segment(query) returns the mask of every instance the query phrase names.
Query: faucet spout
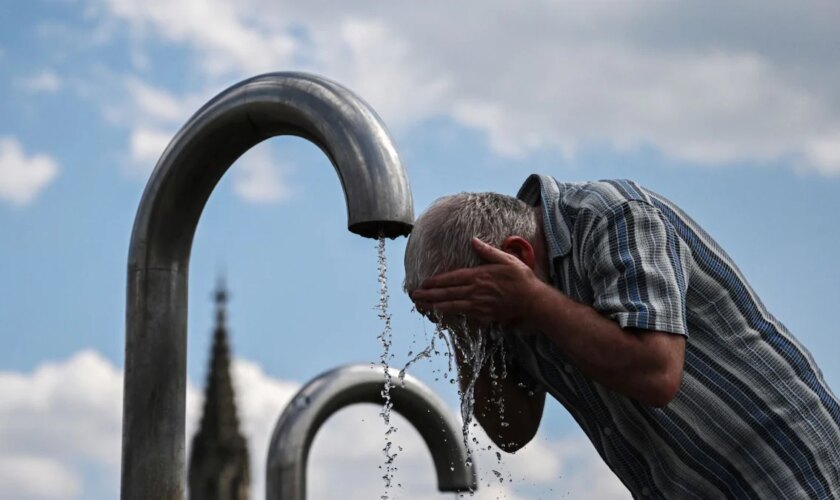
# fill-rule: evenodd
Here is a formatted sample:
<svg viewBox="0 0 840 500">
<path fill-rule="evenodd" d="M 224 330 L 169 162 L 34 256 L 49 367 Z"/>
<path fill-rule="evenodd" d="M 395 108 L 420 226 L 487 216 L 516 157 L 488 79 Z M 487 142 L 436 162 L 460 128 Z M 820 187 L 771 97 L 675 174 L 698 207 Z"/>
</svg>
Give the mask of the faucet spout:
<svg viewBox="0 0 840 500">
<path fill-rule="evenodd" d="M 298 135 L 318 145 L 333 163 L 345 194 L 349 230 L 366 237 L 386 236 L 392 238 L 410 233 L 413 220 L 413 204 L 407 177 L 388 132 L 372 108 L 354 93 L 327 79 L 303 73 L 272 73 L 248 79 L 227 89 L 203 106 L 182 128 L 167 147 L 152 174 L 141 199 L 131 237 L 128 265 L 121 494 L 123 499 L 184 499 L 187 283 L 190 252 L 195 231 L 203 208 L 217 183 L 234 161 L 255 144 L 276 135 Z"/>
<path fill-rule="evenodd" d="M 266 470 L 266 500 L 302 500 L 306 498 L 306 467 L 311 444 L 321 425 L 332 415 L 347 406 L 359 403 L 382 404 L 383 368 L 359 364 L 340 367 L 321 374 L 302 387 L 277 420 L 269 447 Z M 474 464 L 467 465 L 467 451 L 454 416 L 431 390 L 416 378 L 406 374 L 403 384 L 396 384 L 391 391 L 392 409 L 406 418 L 420 433 L 432 455 L 438 481 L 438 490 L 446 492 L 465 492 L 477 487 Z M 390 370 L 391 375 L 395 380 L 398 372 Z"/>
<path fill-rule="evenodd" d="M 406 174 L 391 138 L 380 118 L 368 104 L 349 90 L 325 78 L 303 73 L 271 73 L 246 80 L 227 89 L 203 106 L 175 136 L 163 154 L 150 178 L 138 209 L 131 241 L 129 267 L 171 265 L 173 260 L 187 259 L 199 217 L 214 187 L 235 160 L 254 145 L 270 137 L 281 135 L 295 135 L 309 140 L 321 148 L 333 163 L 345 194 L 349 230 L 362 236 L 375 238 L 381 234 L 391 238 L 408 235 L 413 225 L 413 203 Z"/>
</svg>

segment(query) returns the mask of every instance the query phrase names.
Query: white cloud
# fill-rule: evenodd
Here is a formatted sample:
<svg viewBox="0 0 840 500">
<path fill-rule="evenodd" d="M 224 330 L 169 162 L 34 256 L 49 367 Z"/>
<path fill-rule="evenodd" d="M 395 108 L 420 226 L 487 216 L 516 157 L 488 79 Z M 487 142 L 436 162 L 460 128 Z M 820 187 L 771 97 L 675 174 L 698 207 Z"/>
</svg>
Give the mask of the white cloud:
<svg viewBox="0 0 840 500">
<path fill-rule="evenodd" d="M 42 154 L 35 154 L 27 156 L 18 140 L 13 137 L 0 137 L 0 198 L 16 206 L 23 206 L 31 203 L 40 192 L 55 178 L 59 171 L 59 167 L 56 161 L 48 155 Z"/>
<path fill-rule="evenodd" d="M 47 363 L 41 366 L 30 376 L 8 372 L 0 374 L 0 382 L 4 390 L 0 393 L 0 406 L 4 425 L 0 429 L 5 451 L 15 451 L 22 453 L 50 452 L 55 457 L 67 456 L 64 450 L 71 450 L 113 466 L 118 464 L 112 438 L 119 435 L 119 425 L 115 425 L 119 420 L 121 412 L 121 378 L 119 372 L 109 363 L 94 351 L 81 351 L 64 363 Z M 31 434 L 15 433 L 15 429 L 29 427 L 39 431 Z M 75 432 L 65 433 L 69 426 Z M 53 421 L 60 418 L 65 423 Z"/>
<path fill-rule="evenodd" d="M 829 21 L 840 14 L 837 5 L 815 1 L 795 4 L 751 1 L 739 4 L 737 19 L 709 5 L 672 4 L 660 2 L 580 2 L 560 4 L 546 0 L 514 5 L 496 0 L 480 2 L 434 2 L 418 10 L 376 2 L 291 2 L 213 0 L 208 8 L 189 0 L 175 0 L 162 9 L 138 0 L 90 0 L 101 6 L 104 17 L 127 23 L 138 36 L 156 36 L 191 49 L 199 74 L 207 77 L 242 78 L 259 71 L 294 68 L 315 71 L 342 82 L 370 101 L 391 126 L 412 125 L 432 116 L 444 116 L 485 133 L 491 148 L 510 157 L 552 148 L 567 156 L 593 144 L 625 151 L 652 146 L 673 159 L 701 164 L 766 161 L 799 156 L 814 170 L 828 174 L 840 169 L 832 136 L 840 127 L 840 72 L 833 63 L 840 34 Z M 799 40 L 794 45 L 780 40 Z"/>
<path fill-rule="evenodd" d="M 177 131 L 198 108 L 204 100 L 204 94 L 199 92 L 185 96 L 177 96 L 163 89 L 152 85 L 136 77 L 116 78 L 106 74 L 103 78 L 113 80 L 124 95 L 103 107 L 104 117 L 112 123 L 129 129 L 128 148 L 128 172 L 133 175 L 139 174 L 144 178 L 151 172 Z"/>
<path fill-rule="evenodd" d="M 175 129 L 187 122 L 190 117 L 213 93 L 209 90 L 202 90 L 183 95 L 177 95 L 165 89 L 153 85 L 135 76 L 122 77 L 114 75 L 103 68 L 96 72 L 96 85 L 78 86 L 77 91 L 89 99 L 95 100 L 101 105 L 104 118 L 112 124 L 133 129 L 140 128 L 166 128 Z M 107 98 L 91 93 L 91 87 L 93 92 L 108 93 Z"/>
<path fill-rule="evenodd" d="M 30 374 L 0 372 L 0 442 L 4 442 L 0 454 L 0 462 L 15 463 L 22 473 L 33 474 L 49 471 L 56 474 L 56 485 L 70 486 L 65 492 L 54 488 L 43 479 L 19 476 L 19 482 L 14 487 L 7 482 L 3 482 L 0 497 L 19 497 L 78 498 L 83 491 L 82 463 L 95 463 L 101 475 L 116 487 L 119 468 L 120 426 L 122 384 L 120 372 L 94 351 L 82 351 L 66 361 L 58 363 L 46 363 Z"/>
<path fill-rule="evenodd" d="M 129 173 L 140 174 L 144 177 L 150 173 L 175 135 L 176 131 L 213 94 L 208 90 L 198 91 L 181 97 L 134 77 L 122 79 L 127 98 L 105 107 L 105 116 L 111 122 L 129 128 Z M 284 201 L 290 198 L 294 191 L 288 179 L 291 167 L 273 161 L 268 144 L 264 143 L 254 147 L 238 159 L 233 170 L 233 189 L 238 196 L 247 202 L 260 204 Z"/>
<path fill-rule="evenodd" d="M 25 78 L 20 79 L 17 83 L 18 87 L 27 92 L 34 93 L 54 93 L 60 90 L 63 85 L 61 78 L 53 71 L 47 69 Z"/>
<path fill-rule="evenodd" d="M 285 33 L 261 29 L 254 16 L 234 2 L 223 0 L 211 0 L 201 1 L 187 0 L 172 2 L 165 0 L 138 1 L 134 0 L 102 0 L 101 5 L 110 15 L 127 22 L 140 33 L 160 37 L 169 42 L 186 44 L 194 49 L 199 57 L 198 62 L 202 69 L 211 74 L 218 74 L 235 70 L 257 73 L 268 71 L 281 65 L 287 65 L 295 47 L 295 39 Z"/>
<path fill-rule="evenodd" d="M 806 148 L 805 153 L 810 165 L 814 167 L 826 175 L 840 175 L 840 132 L 833 135 L 813 140 L 809 142 Z"/>
<path fill-rule="evenodd" d="M 70 498 L 77 498 L 81 490 L 81 482 L 79 476 L 58 461 L 43 457 L 5 455 L 0 457 L 0 494 L 5 498 L 14 498 L 18 500 L 40 500 Z"/>
<path fill-rule="evenodd" d="M 443 113 L 444 98 L 450 87 L 446 77 L 435 72 L 429 66 L 422 53 L 417 50 L 390 24 L 383 20 L 348 17 L 326 28 L 313 31 L 313 45 L 304 52 L 311 61 L 306 69 L 324 74 L 346 86 L 368 101 L 383 118 L 389 127 L 400 128 L 428 117 Z"/>
<path fill-rule="evenodd" d="M 236 163 L 234 167 L 234 177 L 233 186 L 234 192 L 248 202 L 257 203 L 269 203 L 288 199 L 293 192 L 286 178 L 286 167 L 274 161 L 271 156 L 268 144 L 259 144 L 244 154 Z"/>
<path fill-rule="evenodd" d="M 119 370 L 95 351 L 82 351 L 64 361 L 43 364 L 31 373 L 0 372 L 0 498 L 48 499 L 111 498 L 117 496 L 121 434 L 122 377 Z M 480 488 L 474 499 L 506 498 L 511 500 L 533 498 L 533 491 L 555 491 L 576 498 L 608 499 L 627 498 L 627 492 L 601 462 L 590 445 L 577 435 L 557 441 L 537 439 L 515 455 L 505 455 L 499 464 L 486 436 L 479 432 L 476 459 L 480 473 Z M 342 411 L 327 421 L 315 439 L 309 460 L 308 482 L 313 498 L 344 498 L 348 500 L 376 498 L 384 492 L 380 469 L 385 428 L 375 405 L 358 405 Z M 256 364 L 243 360 L 234 360 L 233 375 L 242 430 L 248 439 L 251 456 L 252 499 L 264 496 L 264 470 L 270 436 L 278 416 L 300 385 L 270 377 Z M 392 491 L 394 498 L 429 499 L 447 497 L 438 493 L 431 458 L 418 433 L 400 416 L 393 420 L 399 429 L 393 437 L 395 445 L 403 447 L 397 459 L 395 481 L 403 486 Z M 187 437 L 192 438 L 200 416 L 202 396 L 192 383 L 187 386 Z M 502 483 L 491 470 L 495 469 L 501 472 Z"/>
<path fill-rule="evenodd" d="M 156 163 L 171 140 L 174 134 L 171 131 L 149 128 L 140 127 L 133 130 L 130 135 L 130 154 L 131 160 L 137 171 L 145 173 L 151 172 Z"/>
<path fill-rule="evenodd" d="M 611 500 L 628 499 L 630 495 L 627 489 L 607 466 L 597 453 L 591 443 L 582 436 L 575 436 L 551 443 L 547 447 L 549 452 L 555 457 L 559 457 L 561 464 L 555 480 L 553 489 L 555 496 L 569 498 L 589 498 L 603 500 Z"/>
<path fill-rule="evenodd" d="M 180 99 L 164 90 L 150 85 L 137 78 L 132 77 L 126 79 L 125 84 L 130 97 L 130 110 L 133 114 L 132 121 L 142 120 L 158 123 L 184 123 L 193 112 L 197 110 L 198 104 L 194 98 Z"/>
</svg>

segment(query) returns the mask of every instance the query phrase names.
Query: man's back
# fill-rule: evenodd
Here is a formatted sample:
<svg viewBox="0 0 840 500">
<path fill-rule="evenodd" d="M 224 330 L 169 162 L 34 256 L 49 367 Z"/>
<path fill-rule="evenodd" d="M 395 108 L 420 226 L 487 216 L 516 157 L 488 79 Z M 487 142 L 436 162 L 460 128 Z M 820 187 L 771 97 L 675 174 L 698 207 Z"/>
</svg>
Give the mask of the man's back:
<svg viewBox="0 0 840 500">
<path fill-rule="evenodd" d="M 676 397 L 664 408 L 650 408 L 591 381 L 565 360 L 559 349 L 542 337 L 533 338 L 536 363 L 534 375 L 574 416 L 604 459 L 635 495 L 674 498 L 832 498 L 840 492 L 840 405 L 807 350 L 765 308 L 729 257 L 696 223 L 668 200 L 627 180 L 564 184 L 544 176 L 531 176 L 518 196 L 531 204 L 541 203 L 555 286 L 573 298 L 593 307 L 625 327 L 668 332 L 687 337 L 682 385 Z"/>
</svg>

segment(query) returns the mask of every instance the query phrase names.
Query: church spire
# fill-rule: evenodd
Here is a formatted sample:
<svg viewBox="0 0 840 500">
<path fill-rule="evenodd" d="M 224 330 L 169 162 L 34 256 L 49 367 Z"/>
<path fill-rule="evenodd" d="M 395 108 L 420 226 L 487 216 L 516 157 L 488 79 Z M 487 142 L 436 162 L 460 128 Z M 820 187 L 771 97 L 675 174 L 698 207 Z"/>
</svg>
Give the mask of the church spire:
<svg viewBox="0 0 840 500">
<path fill-rule="evenodd" d="M 217 287 L 214 296 L 216 308 L 216 330 L 222 329 L 226 329 L 226 309 L 228 298 L 228 294 L 225 279 L 222 275 L 217 281 Z"/>
<path fill-rule="evenodd" d="M 202 419 L 200 432 L 210 433 L 229 441 L 239 439 L 238 421 L 230 372 L 230 352 L 226 319 L 226 311 L 228 295 L 224 280 L 220 278 L 214 295 L 216 308 L 216 319 L 209 371 L 205 393 L 204 411 Z"/>
<path fill-rule="evenodd" d="M 249 474 L 249 464 L 246 439 L 240 433 L 230 369 L 230 352 L 227 327 L 227 309 L 228 294 L 224 281 L 220 278 L 214 295 L 216 321 L 202 417 L 199 430 L 194 437 L 190 461 L 189 478 L 190 498 L 196 500 L 244 500 L 248 498 Z"/>
</svg>

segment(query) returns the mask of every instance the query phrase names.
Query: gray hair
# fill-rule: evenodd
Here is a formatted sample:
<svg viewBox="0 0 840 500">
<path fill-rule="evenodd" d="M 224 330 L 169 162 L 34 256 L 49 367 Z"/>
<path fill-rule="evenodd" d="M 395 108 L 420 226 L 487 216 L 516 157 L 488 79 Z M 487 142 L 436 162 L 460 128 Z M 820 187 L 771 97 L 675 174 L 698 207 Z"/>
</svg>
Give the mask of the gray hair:
<svg viewBox="0 0 840 500">
<path fill-rule="evenodd" d="M 508 236 L 519 236 L 534 244 L 537 237 L 536 210 L 517 198 L 495 193 L 463 193 L 439 198 L 418 218 L 408 240 L 404 259 L 405 271 L 404 291 L 410 292 L 418 288 L 425 279 L 439 273 L 465 267 L 476 267 L 481 261 L 472 248 L 471 239 L 476 237 L 489 244 L 499 248 Z"/>
</svg>

